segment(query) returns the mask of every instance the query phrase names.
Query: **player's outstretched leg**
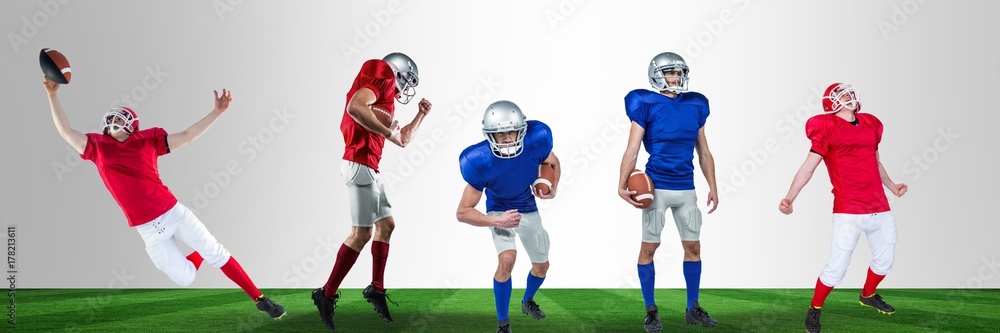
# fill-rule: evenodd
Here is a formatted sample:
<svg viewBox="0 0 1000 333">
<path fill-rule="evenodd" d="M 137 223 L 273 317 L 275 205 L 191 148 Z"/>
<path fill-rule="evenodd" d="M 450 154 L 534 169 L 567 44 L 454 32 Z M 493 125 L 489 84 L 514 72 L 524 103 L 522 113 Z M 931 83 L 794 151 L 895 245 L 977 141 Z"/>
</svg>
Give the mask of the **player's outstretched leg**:
<svg viewBox="0 0 1000 333">
<path fill-rule="evenodd" d="M 285 308 L 264 296 L 238 262 L 229 252 L 207 229 L 203 223 L 189 210 L 181 205 L 177 206 L 181 208 L 178 226 L 175 235 L 182 241 L 196 250 L 196 254 L 189 255 L 187 259 L 194 263 L 200 257 L 206 262 L 220 269 L 228 278 L 239 286 L 253 301 L 258 310 L 267 314 L 274 319 L 281 319 L 286 313 Z M 195 264 L 196 268 L 201 265 Z"/>
<path fill-rule="evenodd" d="M 312 293 L 312 299 L 319 312 L 322 322 L 331 330 L 335 330 L 334 315 L 334 310 L 339 299 L 339 294 L 337 294 L 332 297 L 326 297 L 325 294 L 324 287 L 315 289 Z"/>
<path fill-rule="evenodd" d="M 262 312 L 267 314 L 274 319 L 281 319 L 286 313 L 285 308 L 266 297 L 257 288 L 234 257 L 230 257 L 221 269 L 225 275 L 238 285 L 253 299 L 257 309 Z"/>
<path fill-rule="evenodd" d="M 371 284 L 364 289 L 363 296 L 373 307 L 377 314 L 385 321 L 391 323 L 393 322 L 388 306 L 387 302 L 390 302 L 397 306 L 399 305 L 389 298 L 384 288 L 384 275 L 389 249 L 389 240 L 395 225 L 393 217 L 388 217 L 375 222 L 375 233 L 371 251 L 373 258 L 373 271 Z"/>
</svg>

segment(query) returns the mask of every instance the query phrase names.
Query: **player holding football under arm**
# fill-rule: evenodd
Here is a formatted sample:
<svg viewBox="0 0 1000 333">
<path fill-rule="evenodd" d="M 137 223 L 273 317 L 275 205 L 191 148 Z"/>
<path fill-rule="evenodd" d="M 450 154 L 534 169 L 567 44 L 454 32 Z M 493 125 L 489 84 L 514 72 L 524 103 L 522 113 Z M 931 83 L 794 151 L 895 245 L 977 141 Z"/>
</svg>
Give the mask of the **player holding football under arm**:
<svg viewBox="0 0 1000 333">
<path fill-rule="evenodd" d="M 545 315 L 533 298 L 545 279 L 549 264 L 548 258 L 549 238 L 541 223 L 534 196 L 544 199 L 551 199 L 556 195 L 561 171 L 559 160 L 552 151 L 552 138 L 549 126 L 539 121 L 527 121 L 519 107 L 510 101 L 499 101 L 491 104 L 485 112 L 483 120 L 483 132 L 487 139 L 465 149 L 459 158 L 461 174 L 467 183 L 457 210 L 457 220 L 474 226 L 489 227 L 498 255 L 498 266 L 493 278 L 495 300 L 498 322 L 498 333 L 511 331 L 508 313 L 512 287 L 511 274 L 516 256 L 515 234 L 519 236 L 532 264 L 521 308 L 523 313 L 535 319 L 544 319 Z M 533 189 L 532 184 L 538 177 L 539 166 L 544 163 L 553 167 L 556 175 L 548 193 L 539 193 Z M 485 214 L 475 209 L 485 191 L 487 197 Z"/>
<path fill-rule="evenodd" d="M 147 253 L 157 268 L 163 272 L 176 284 L 183 287 L 190 285 L 203 261 L 221 269 L 225 275 L 243 289 L 255 303 L 258 310 L 278 319 L 285 315 L 285 309 L 263 295 L 257 288 L 234 257 L 216 239 L 196 216 L 176 199 L 172 192 L 161 182 L 157 162 L 158 158 L 192 142 L 205 133 L 230 106 L 232 94 L 224 89 L 221 96 L 215 91 L 215 107 L 209 114 L 182 132 L 168 134 L 164 129 L 156 127 L 140 131 L 138 115 L 128 107 L 114 108 L 105 114 L 103 133 L 83 133 L 71 127 L 57 94 L 60 84 L 45 78 L 44 85 L 49 97 L 53 120 L 60 135 L 80 154 L 82 159 L 92 161 L 110 193 L 125 213 L 129 226 L 136 229 L 145 243 Z M 185 257 L 178 246 L 178 239 L 196 250 Z"/>
<path fill-rule="evenodd" d="M 693 178 L 693 152 L 697 151 L 700 166 L 710 188 L 707 202 L 710 207 L 709 215 L 716 209 L 718 202 L 716 187 L 714 160 L 708 146 L 704 126 L 709 115 L 708 99 L 700 93 L 688 91 L 688 67 L 683 59 L 675 53 L 665 52 L 654 57 L 649 65 L 648 76 L 655 91 L 640 89 L 631 91 L 625 98 L 626 114 L 632 122 L 627 148 L 622 158 L 618 192 L 625 201 L 639 208 L 640 204 L 631 197 L 636 192 L 627 190 L 627 179 L 635 168 L 640 146 L 644 146 L 649 155 L 645 172 L 652 180 L 655 190 L 653 203 L 642 211 L 642 240 L 638 263 L 638 274 L 647 312 L 644 325 L 647 332 L 659 332 L 662 327 L 654 297 L 655 272 L 653 262 L 654 254 L 660 243 L 661 233 L 665 224 L 665 212 L 670 207 L 684 250 L 683 272 L 687 287 L 687 305 L 685 319 L 686 323 L 712 327 L 718 325 L 699 304 L 698 299 L 701 270 L 700 244 L 699 240 L 702 216 L 698 207 Z"/>
<path fill-rule="evenodd" d="M 352 231 L 338 251 L 333 269 L 325 285 L 313 291 L 312 298 L 319 311 L 321 319 L 329 329 L 334 330 L 334 309 L 339 298 L 338 289 L 365 246 L 374 236 L 371 252 L 373 258 L 372 283 L 363 290 L 363 296 L 386 322 L 392 322 L 384 287 L 384 275 L 388 254 L 390 237 L 395 225 L 390 204 L 378 176 L 378 167 L 386 140 L 405 148 L 415 135 L 421 123 L 433 105 L 423 98 L 418 104 L 418 112 L 409 124 L 400 128 L 395 121 L 384 125 L 378 118 L 384 116 L 390 118 L 394 115 L 394 99 L 406 105 L 415 94 L 415 87 L 419 83 L 417 67 L 411 58 L 401 53 L 392 53 L 381 59 L 373 59 L 365 62 L 347 95 L 347 100 L 340 127 L 344 137 L 345 147 L 341 169 L 341 174 L 347 186 L 352 220 Z"/>
<path fill-rule="evenodd" d="M 785 198 L 780 201 L 779 210 L 785 214 L 793 213 L 793 203 L 800 191 L 812 177 L 815 169 L 821 161 L 825 162 L 833 188 L 834 199 L 831 256 L 816 282 L 815 292 L 807 314 L 805 325 L 808 332 L 820 332 L 820 321 L 821 309 L 826 298 L 835 286 L 841 283 L 861 233 L 865 233 L 872 251 L 872 261 L 867 272 L 867 278 L 859 298 L 861 305 L 873 307 L 882 313 L 891 314 L 896 309 L 888 304 L 874 291 L 878 285 L 891 270 L 894 262 L 894 250 L 897 239 L 896 224 L 882 186 L 886 187 L 896 196 L 903 196 L 908 189 L 906 184 L 893 182 L 879 160 L 878 147 L 882 137 L 883 127 L 879 119 L 869 113 L 859 113 L 861 106 L 856 93 L 848 84 L 834 83 L 826 89 L 822 103 L 825 114 L 811 117 L 806 124 L 806 133 L 812 144 L 807 158 L 796 174 Z"/>
</svg>

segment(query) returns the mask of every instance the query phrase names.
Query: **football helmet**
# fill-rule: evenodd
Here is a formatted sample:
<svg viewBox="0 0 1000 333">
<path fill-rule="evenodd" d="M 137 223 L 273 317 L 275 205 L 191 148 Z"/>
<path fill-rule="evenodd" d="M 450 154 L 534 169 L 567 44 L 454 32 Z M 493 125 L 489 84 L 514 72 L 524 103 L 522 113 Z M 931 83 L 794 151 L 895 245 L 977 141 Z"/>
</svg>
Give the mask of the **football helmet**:
<svg viewBox="0 0 1000 333">
<path fill-rule="evenodd" d="M 493 154 L 498 157 L 505 159 L 517 157 L 523 151 L 524 141 L 527 129 L 526 118 L 519 107 L 515 103 L 505 100 L 501 100 L 493 103 L 488 106 L 483 117 L 483 132 L 492 149 Z M 517 131 L 517 140 L 511 143 L 498 143 L 493 134 L 498 133 L 512 132 Z"/>
<path fill-rule="evenodd" d="M 838 112 L 845 107 L 853 108 L 855 113 L 861 111 L 861 105 L 857 93 L 850 84 L 842 83 L 833 83 L 825 90 L 822 102 L 824 113 L 834 113 Z M 841 102 L 840 99 L 846 95 L 850 96 L 850 100 L 846 102 Z"/>
<path fill-rule="evenodd" d="M 104 134 L 115 134 L 119 132 L 124 131 L 129 134 L 139 131 L 139 120 L 135 111 L 128 107 L 124 107 L 113 108 L 106 113 L 103 118 L 103 126 Z M 121 125 L 115 121 L 119 119 L 123 121 Z"/>
<path fill-rule="evenodd" d="M 651 61 L 648 68 L 648 76 L 652 87 L 658 91 L 670 91 L 676 93 L 688 91 L 688 78 L 689 68 L 683 58 L 677 54 L 672 52 L 664 52 L 655 56 Z M 680 76 L 668 76 L 664 75 L 664 71 L 669 71 L 674 70 L 682 72 Z M 667 79 L 673 79 L 676 78 L 680 80 L 680 86 L 669 86 Z"/>
<path fill-rule="evenodd" d="M 382 60 L 389 64 L 392 69 L 394 74 L 397 93 L 396 100 L 403 104 L 407 104 L 415 95 L 415 88 L 419 82 L 418 69 L 416 65 L 410 57 L 402 53 L 396 52 L 386 55 Z"/>
</svg>

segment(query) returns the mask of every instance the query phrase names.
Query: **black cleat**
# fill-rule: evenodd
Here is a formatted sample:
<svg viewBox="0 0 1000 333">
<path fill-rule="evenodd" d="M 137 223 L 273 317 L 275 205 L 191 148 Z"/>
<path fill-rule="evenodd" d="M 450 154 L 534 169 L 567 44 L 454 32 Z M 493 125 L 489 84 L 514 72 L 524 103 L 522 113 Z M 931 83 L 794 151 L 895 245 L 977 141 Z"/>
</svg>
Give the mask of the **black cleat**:
<svg viewBox="0 0 1000 333">
<path fill-rule="evenodd" d="M 393 321 L 387 306 L 387 301 L 392 303 L 398 307 L 398 304 L 390 299 L 386 293 L 377 291 L 373 285 L 368 285 L 363 291 L 363 296 L 373 307 L 380 317 L 391 324 Z"/>
<path fill-rule="evenodd" d="M 810 306 L 807 315 L 805 322 L 805 326 L 808 333 L 819 333 L 821 329 L 820 319 L 821 313 L 821 309 Z"/>
<path fill-rule="evenodd" d="M 262 312 L 267 313 L 272 319 L 278 320 L 282 318 L 286 313 L 285 308 L 266 297 L 261 296 L 260 298 L 255 301 L 257 309 Z"/>
<path fill-rule="evenodd" d="M 651 305 L 647 307 L 647 314 L 644 321 L 644 327 L 648 333 L 654 333 L 662 331 L 662 324 L 658 312 L 657 305 Z"/>
<path fill-rule="evenodd" d="M 510 324 L 509 319 L 507 320 L 503 320 L 498 322 L 498 326 L 497 333 L 512 333 Z"/>
<path fill-rule="evenodd" d="M 322 321 L 330 330 L 335 330 L 334 315 L 334 311 L 339 297 L 339 293 L 331 298 L 325 297 L 324 293 L 325 291 L 323 287 L 316 289 L 312 292 L 312 299 L 318 310 Z"/>
<path fill-rule="evenodd" d="M 686 311 L 685 320 L 687 324 L 699 324 L 704 327 L 716 327 L 718 324 L 718 322 L 710 317 L 708 313 L 702 308 L 700 306 L 698 302 L 694 302 L 692 309 Z"/>
<path fill-rule="evenodd" d="M 869 297 L 859 296 L 859 301 L 860 305 L 872 307 L 877 309 L 880 313 L 890 315 L 895 312 L 895 308 L 892 306 L 884 302 L 882 298 L 879 294 L 875 294 Z"/>
<path fill-rule="evenodd" d="M 532 298 L 528 298 L 527 302 L 523 303 L 521 308 L 523 313 L 530 316 L 534 319 L 544 319 L 547 315 L 542 311 L 541 311 L 539 306 L 534 302 Z"/>
</svg>

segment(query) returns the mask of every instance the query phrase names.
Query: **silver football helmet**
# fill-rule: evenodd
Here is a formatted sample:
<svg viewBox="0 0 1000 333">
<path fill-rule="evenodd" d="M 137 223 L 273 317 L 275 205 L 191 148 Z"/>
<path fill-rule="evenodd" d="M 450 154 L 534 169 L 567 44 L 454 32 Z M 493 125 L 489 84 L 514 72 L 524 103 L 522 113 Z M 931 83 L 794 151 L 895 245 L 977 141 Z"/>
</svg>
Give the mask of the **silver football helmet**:
<svg viewBox="0 0 1000 333">
<path fill-rule="evenodd" d="M 672 52 L 664 52 L 655 56 L 649 64 L 648 75 L 652 87 L 658 91 L 670 91 L 676 93 L 688 91 L 688 78 L 689 68 L 683 58 L 677 54 Z M 681 71 L 681 76 L 666 76 L 663 72 L 672 70 Z M 670 86 L 667 80 L 675 78 L 680 80 L 680 86 Z"/>
<path fill-rule="evenodd" d="M 488 106 L 483 117 L 483 132 L 489 143 L 495 156 L 506 159 L 516 157 L 523 151 L 524 145 L 523 145 L 527 129 L 526 118 L 520 109 L 515 103 L 505 100 L 501 100 L 493 103 Z M 516 141 L 509 143 L 498 143 L 493 133 L 503 133 L 517 131 L 517 136 Z"/>
<path fill-rule="evenodd" d="M 389 64 L 394 73 L 397 93 L 396 100 L 403 104 L 407 104 L 415 95 L 415 87 L 419 84 L 418 69 L 414 61 L 408 56 L 402 53 L 395 52 L 387 55 L 382 60 Z"/>
</svg>

